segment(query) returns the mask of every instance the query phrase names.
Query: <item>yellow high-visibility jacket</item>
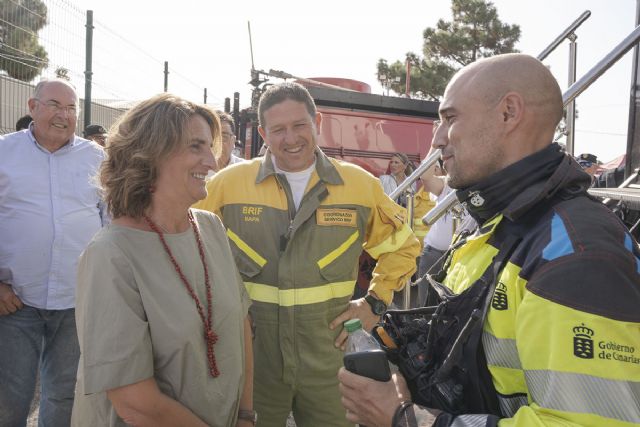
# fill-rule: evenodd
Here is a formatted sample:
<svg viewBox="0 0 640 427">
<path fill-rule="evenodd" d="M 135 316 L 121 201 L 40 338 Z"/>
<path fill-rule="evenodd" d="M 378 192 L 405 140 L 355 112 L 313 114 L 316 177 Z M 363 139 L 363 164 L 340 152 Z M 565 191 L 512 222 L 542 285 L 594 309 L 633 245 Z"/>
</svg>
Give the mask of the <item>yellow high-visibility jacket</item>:
<svg viewBox="0 0 640 427">
<path fill-rule="evenodd" d="M 583 172 L 567 156 L 548 180 L 522 189 L 510 204 L 480 227 L 479 232 L 452 253 L 444 284 L 458 294 L 474 283 L 491 263 L 506 235 L 517 230 L 524 237 L 500 274 L 484 326 L 482 344 L 503 417 L 498 426 L 637 426 L 640 422 L 640 248 L 623 225 L 605 206 L 589 198 L 584 192 L 588 184 Z M 455 417 L 455 426 L 496 425 L 491 416 L 479 413 Z M 561 193 L 565 188 L 568 192 L 543 213 L 537 212 L 548 194 Z M 527 221 L 529 212 L 537 219 Z"/>
<path fill-rule="evenodd" d="M 436 203 L 430 197 L 430 193 L 425 191 L 421 186 L 414 196 L 413 230 L 421 245 L 422 246 L 425 237 L 430 227 L 422 222 L 422 218 L 432 209 L 435 207 Z"/>
</svg>

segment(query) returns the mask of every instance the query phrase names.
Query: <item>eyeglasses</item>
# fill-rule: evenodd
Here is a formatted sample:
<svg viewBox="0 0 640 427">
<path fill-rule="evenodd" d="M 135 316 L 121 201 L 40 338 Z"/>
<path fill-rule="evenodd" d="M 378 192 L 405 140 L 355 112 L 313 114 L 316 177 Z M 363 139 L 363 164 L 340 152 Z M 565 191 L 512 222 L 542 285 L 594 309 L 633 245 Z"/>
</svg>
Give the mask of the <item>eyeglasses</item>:
<svg viewBox="0 0 640 427">
<path fill-rule="evenodd" d="M 76 105 L 63 106 L 56 101 L 52 100 L 44 102 L 39 99 L 35 98 L 35 100 L 45 106 L 50 112 L 55 113 L 62 112 L 62 111 L 66 112 L 69 116 L 77 116 L 77 111 L 78 109 Z"/>
</svg>

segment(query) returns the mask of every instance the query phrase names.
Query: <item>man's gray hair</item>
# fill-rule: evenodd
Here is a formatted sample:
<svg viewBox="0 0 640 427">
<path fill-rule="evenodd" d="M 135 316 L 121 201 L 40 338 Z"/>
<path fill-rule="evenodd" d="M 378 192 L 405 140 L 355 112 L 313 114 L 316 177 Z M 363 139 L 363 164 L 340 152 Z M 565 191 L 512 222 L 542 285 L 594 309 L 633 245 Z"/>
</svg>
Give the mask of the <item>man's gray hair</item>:
<svg viewBox="0 0 640 427">
<path fill-rule="evenodd" d="M 42 78 L 36 85 L 34 89 L 33 98 L 39 99 L 39 97 L 43 89 L 47 84 L 55 82 L 61 83 L 66 85 L 72 89 L 76 96 L 76 103 L 79 104 L 79 97 L 77 93 L 76 87 L 69 81 L 65 79 L 57 78 Z"/>
</svg>

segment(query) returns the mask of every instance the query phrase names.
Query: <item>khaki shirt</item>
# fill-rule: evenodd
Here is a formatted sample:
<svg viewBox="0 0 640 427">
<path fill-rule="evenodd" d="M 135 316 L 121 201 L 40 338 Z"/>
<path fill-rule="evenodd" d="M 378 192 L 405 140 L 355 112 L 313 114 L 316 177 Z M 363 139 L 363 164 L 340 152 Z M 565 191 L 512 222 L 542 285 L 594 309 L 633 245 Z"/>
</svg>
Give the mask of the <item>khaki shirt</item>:
<svg viewBox="0 0 640 427">
<path fill-rule="evenodd" d="M 211 426 L 232 426 L 235 422 L 244 380 L 244 355 L 243 324 L 250 302 L 235 267 L 224 228 L 217 217 L 207 212 L 193 210 L 203 243 L 212 290 L 213 328 L 220 338 L 213 348 L 221 375 L 213 379 L 209 373 L 202 323 L 193 300 L 174 269 L 156 233 L 114 225 L 110 225 L 98 233 L 82 255 L 79 263 L 76 317 L 81 353 L 72 422 L 76 426 L 116 426 L 125 425 L 115 412 L 106 395 L 107 390 L 135 383 L 153 377 L 163 393 L 178 401 Z M 202 264 L 193 231 L 189 230 L 183 233 L 164 235 L 167 243 L 191 286 L 195 288 L 205 312 L 207 307 Z"/>
</svg>

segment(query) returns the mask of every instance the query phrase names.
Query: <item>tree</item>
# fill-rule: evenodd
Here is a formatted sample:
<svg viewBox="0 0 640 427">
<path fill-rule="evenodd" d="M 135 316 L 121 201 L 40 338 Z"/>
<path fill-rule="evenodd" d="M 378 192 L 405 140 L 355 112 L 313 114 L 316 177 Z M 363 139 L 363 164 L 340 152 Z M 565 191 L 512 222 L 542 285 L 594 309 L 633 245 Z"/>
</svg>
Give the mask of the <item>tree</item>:
<svg viewBox="0 0 640 427">
<path fill-rule="evenodd" d="M 411 62 L 410 83 L 410 93 L 416 97 L 437 100 L 442 96 L 447 83 L 455 72 L 463 66 L 483 57 L 488 57 L 498 54 L 516 52 L 514 47 L 520 36 L 520 26 L 502 23 L 492 2 L 484 0 L 452 0 L 451 7 L 453 18 L 450 22 L 440 19 L 434 28 L 426 28 L 423 33 L 424 41 L 422 58 L 412 52 L 407 53 L 405 61 L 396 61 L 390 65 L 384 58 L 378 61 L 378 80 L 384 87 L 389 88 L 398 93 L 404 93 L 406 82 L 406 61 Z"/>
<path fill-rule="evenodd" d="M 47 6 L 40 0 L 22 0 L 18 1 L 6 0 L 0 0 L 0 70 L 5 70 L 10 77 L 25 81 L 30 81 L 40 74 L 48 65 L 48 56 L 46 50 L 39 43 L 37 32 L 47 24 Z"/>
</svg>

